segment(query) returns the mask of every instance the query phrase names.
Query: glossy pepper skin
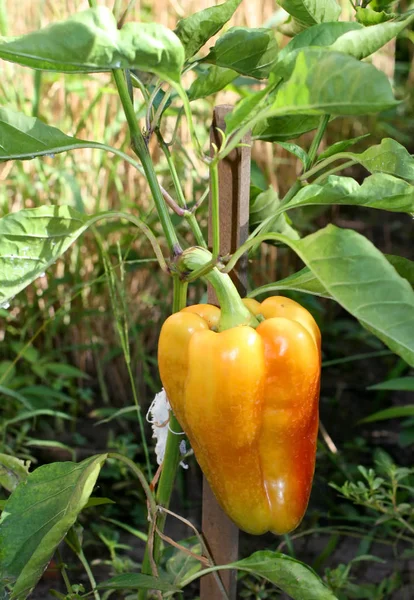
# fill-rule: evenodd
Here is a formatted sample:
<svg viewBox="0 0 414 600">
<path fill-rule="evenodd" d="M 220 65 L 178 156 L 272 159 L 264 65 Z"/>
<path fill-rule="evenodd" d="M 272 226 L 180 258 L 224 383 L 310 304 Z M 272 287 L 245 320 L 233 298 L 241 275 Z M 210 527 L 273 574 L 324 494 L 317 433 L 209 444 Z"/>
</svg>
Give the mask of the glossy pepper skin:
<svg viewBox="0 0 414 600">
<path fill-rule="evenodd" d="M 249 326 L 240 326 L 217 333 L 216 329 L 220 318 L 220 308 L 207 304 L 188 307 L 166 319 L 160 334 L 158 356 L 161 379 L 176 416 L 189 439 L 199 463 L 220 505 L 238 527 L 253 535 L 269 531 L 282 535 L 296 528 L 306 511 L 314 472 L 318 423 L 318 408 L 320 373 L 320 332 L 313 318 L 307 310 L 290 299 L 278 296 L 268 298 L 261 304 L 251 299 L 243 300 L 251 313 L 265 317 L 256 329 Z"/>
</svg>

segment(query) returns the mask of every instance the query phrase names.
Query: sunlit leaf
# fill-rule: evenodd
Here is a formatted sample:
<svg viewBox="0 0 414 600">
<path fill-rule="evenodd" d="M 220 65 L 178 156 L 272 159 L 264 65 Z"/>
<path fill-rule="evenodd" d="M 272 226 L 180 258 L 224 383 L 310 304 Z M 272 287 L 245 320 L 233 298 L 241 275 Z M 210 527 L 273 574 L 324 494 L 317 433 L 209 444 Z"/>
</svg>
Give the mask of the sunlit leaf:
<svg viewBox="0 0 414 600">
<path fill-rule="evenodd" d="M 287 12 L 299 22 L 308 26 L 318 23 L 326 22 L 337 21 L 341 12 L 341 9 L 338 3 L 334 0 L 278 0 L 278 4 Z"/>
<path fill-rule="evenodd" d="M 344 205 L 352 205 L 386 210 L 396 212 L 414 212 L 414 186 L 396 177 L 381 173 L 377 173 L 366 178 L 361 185 L 352 178 L 332 175 L 322 184 L 311 184 L 301 189 L 284 208 L 289 209 L 303 206 L 333 204 Z"/>
<path fill-rule="evenodd" d="M 0 485 L 8 491 L 11 492 L 16 488 L 18 484 L 26 479 L 28 475 L 28 466 L 21 460 L 16 457 L 0 453 Z"/>
<path fill-rule="evenodd" d="M 15 38 L 0 38 L 0 58 L 36 69 L 70 73 L 103 72 L 115 69 L 137 69 L 154 73 L 164 79 L 179 82 L 184 61 L 184 48 L 176 35 L 164 26 L 153 23 L 142 23 L 128 22 L 119 30 L 112 10 L 103 6 L 76 13 L 64 21 L 51 24 L 43 29 Z"/>
<path fill-rule="evenodd" d="M 69 246 L 84 232 L 88 225 L 88 217 L 67 206 L 42 206 L 34 209 L 25 209 L 17 212 L 11 213 L 0 219 L 0 304 L 9 303 L 15 295 L 37 278 L 66 251 Z"/>
<path fill-rule="evenodd" d="M 278 51 L 278 45 L 274 33 L 271 29 L 261 28 L 233 27 L 218 39 L 216 43 L 203 61 L 234 70 L 241 74 L 261 79 L 268 76 L 277 59 Z"/>
<path fill-rule="evenodd" d="M 85 506 L 91 494 L 101 467 L 106 459 L 106 454 L 89 458 L 78 464 L 70 462 L 49 464 L 40 467 L 30 474 L 24 482 L 19 484 L 8 500 L 4 508 L 0 522 L 0 579 L 11 582 L 12 587 L 11 599 L 21 600 L 27 597 L 38 581 L 53 555 L 54 551 L 76 520 L 79 513 Z"/>
<path fill-rule="evenodd" d="M 242 0 L 229 0 L 216 6 L 213 6 L 197 12 L 179 21 L 175 30 L 176 34 L 181 41 L 185 49 L 185 57 L 190 58 L 196 54 L 208 40 L 216 34 L 232 16 L 237 8 L 240 4 Z"/>
</svg>

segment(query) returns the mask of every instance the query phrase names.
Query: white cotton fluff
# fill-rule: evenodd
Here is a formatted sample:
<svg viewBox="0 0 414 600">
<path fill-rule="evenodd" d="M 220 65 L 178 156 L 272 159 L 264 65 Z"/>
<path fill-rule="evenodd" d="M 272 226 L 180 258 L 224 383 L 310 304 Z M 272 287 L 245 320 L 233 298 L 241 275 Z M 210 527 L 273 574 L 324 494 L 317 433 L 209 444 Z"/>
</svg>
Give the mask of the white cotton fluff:
<svg viewBox="0 0 414 600">
<path fill-rule="evenodd" d="M 164 389 L 162 389 L 161 392 L 157 393 L 148 410 L 147 417 L 148 422 L 151 423 L 153 432 L 153 438 L 156 438 L 156 442 L 155 451 L 158 465 L 161 465 L 164 458 L 167 439 L 169 429 L 168 425 L 169 425 L 171 406 L 170 405 Z"/>
</svg>

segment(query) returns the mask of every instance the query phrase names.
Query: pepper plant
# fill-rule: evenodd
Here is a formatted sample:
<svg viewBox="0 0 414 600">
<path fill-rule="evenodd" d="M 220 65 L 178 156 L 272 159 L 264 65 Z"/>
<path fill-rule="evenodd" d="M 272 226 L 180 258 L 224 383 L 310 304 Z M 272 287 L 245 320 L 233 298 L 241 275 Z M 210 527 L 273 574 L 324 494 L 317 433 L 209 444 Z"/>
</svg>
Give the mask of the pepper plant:
<svg viewBox="0 0 414 600">
<path fill-rule="evenodd" d="M 174 314 L 185 308 L 188 285 L 200 278 L 211 282 L 222 305 L 219 320 L 212 324 L 225 333 L 238 327 L 265 328 L 267 321 L 258 325 L 264 307 L 251 299 L 291 289 L 335 301 L 409 364 L 414 366 L 414 301 L 412 263 L 403 257 L 384 255 L 363 235 L 331 224 L 304 237 L 290 225 L 296 209 L 308 206 L 350 205 L 394 212 L 414 213 L 414 159 L 402 145 L 389 137 L 359 153 L 351 149 L 360 138 L 342 140 L 319 153 L 321 142 L 332 121 L 341 116 L 359 117 L 393 109 L 399 105 L 387 76 L 365 60 L 414 22 L 413 10 L 401 15 L 391 3 L 355 5 L 352 21 L 338 21 L 341 10 L 336 0 L 280 0 L 279 4 L 290 15 L 282 30 L 293 37 L 283 48 L 279 48 L 274 30 L 267 28 L 228 27 L 207 51 L 203 46 L 227 25 L 242 0 L 229 0 L 180 20 L 174 31 L 155 23 L 131 22 L 131 2 L 123 13 L 117 1 L 114 12 L 90 0 L 90 8 L 25 36 L 0 38 L 0 59 L 37 70 L 76 74 L 109 73 L 116 88 L 129 130 L 131 152 L 127 154 L 98 140 L 82 140 L 8 106 L 0 107 L 0 160 L 21 160 L 85 148 L 118 155 L 146 177 L 168 250 L 162 249 L 149 226 L 131 213 L 111 211 L 86 216 L 69 206 L 45 206 L 13 212 L 0 219 L 0 303 L 3 308 L 59 258 L 82 233 L 108 219 L 126 220 L 151 242 L 160 269 L 171 275 Z M 11 494 L 3 507 L 0 529 L 0 577 L 3 596 L 21 600 L 29 595 L 64 538 L 85 568 L 92 588 L 86 592 L 71 582 L 63 563 L 60 568 L 68 591 L 65 598 L 100 597 L 131 592 L 144 599 L 151 588 L 164 598 L 176 595 L 194 580 L 219 568 L 242 570 L 265 578 L 293 598 L 325 600 L 336 598 L 330 588 L 307 566 L 283 554 L 264 550 L 230 565 L 214 566 L 202 543 L 198 570 L 193 567 L 174 578 L 160 570 L 162 533 L 180 456 L 180 425 L 172 413 L 160 477 L 154 488 L 145 474 L 129 459 L 116 453 L 93 456 L 80 463 L 52 463 L 29 472 L 17 457 L 1 456 L 0 461 L 6 474 L 0 481 Z M 121 460 L 132 470 L 147 496 L 149 528 L 142 573 L 130 573 L 98 584 L 84 554 L 76 520 L 89 502 L 101 469 L 107 460 Z M 281 145 L 301 161 L 302 170 L 281 200 L 273 190 L 252 190 L 252 234 L 232 256 L 222 256 L 220 248 L 218 166 L 251 130 L 253 138 Z M 177 121 L 186 121 L 195 155 L 209 175 L 211 203 L 212 249 L 208 249 L 198 218 L 201 201 L 185 197 L 171 150 L 177 142 L 177 126 L 171 142 L 166 143 L 164 124 L 172 102 Z M 249 292 L 250 300 L 243 304 L 227 275 L 246 252 L 269 241 L 289 248 L 306 265 L 298 272 Z M 192 103 L 216 93 L 242 76 L 249 82 L 227 119 L 221 145 L 210 154 L 200 141 L 193 120 Z M 201 431 L 202 408 L 192 418 L 189 435 L 196 447 L 207 443 L 207 454 L 197 453 L 224 506 L 241 526 L 258 534 L 270 525 L 247 526 L 249 516 L 226 494 L 231 472 L 214 473 L 217 449 L 208 457 L 208 445 L 215 442 Z M 148 147 L 155 137 L 164 156 L 175 188 L 174 197 L 160 186 Z M 179 414 L 181 398 L 170 379 L 167 352 L 180 378 L 179 352 L 172 347 L 161 351 L 164 376 Z M 302 309 L 307 314 L 301 336 L 309 336 L 316 386 L 318 365 L 313 319 Z M 184 248 L 171 217 L 187 220 L 195 245 Z M 361 165 L 369 174 L 362 183 L 338 173 L 351 165 Z M 308 149 L 292 141 L 305 132 L 314 132 Z M 246 428 L 238 422 L 232 442 L 234 451 Z M 286 448 L 279 457 L 288 463 L 297 448 Z M 137 104 L 144 106 L 145 122 L 137 117 Z M 252 495 L 258 491 L 248 476 L 245 481 Z M 293 327 L 300 328 L 301 318 L 292 316 Z M 310 457 L 306 485 L 314 467 Z M 300 520 L 301 515 L 292 517 L 292 527 Z M 143 416 L 138 412 L 142 436 Z M 289 473 L 294 483 L 299 475 Z M 190 86 L 187 73 L 194 74 Z"/>
</svg>

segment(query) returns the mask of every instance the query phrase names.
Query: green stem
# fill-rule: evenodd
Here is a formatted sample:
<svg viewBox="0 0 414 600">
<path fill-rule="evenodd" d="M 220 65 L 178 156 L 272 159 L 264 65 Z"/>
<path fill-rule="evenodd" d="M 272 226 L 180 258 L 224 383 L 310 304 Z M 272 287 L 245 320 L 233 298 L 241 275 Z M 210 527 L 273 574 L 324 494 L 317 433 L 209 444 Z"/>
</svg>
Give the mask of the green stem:
<svg viewBox="0 0 414 600">
<path fill-rule="evenodd" d="M 138 400 L 137 392 L 136 390 L 135 379 L 132 372 L 130 360 L 125 360 L 126 364 L 134 401 L 137 411 L 139 428 L 143 446 L 144 452 L 147 471 L 149 478 L 152 478 L 152 471 L 150 458 L 148 446 L 146 442 L 145 431 L 141 410 L 141 406 Z"/>
<path fill-rule="evenodd" d="M 219 189 L 218 166 L 218 161 L 214 159 L 210 165 L 210 181 L 211 203 L 211 209 L 212 245 L 212 250 L 213 260 L 218 258 L 220 251 L 220 226 L 219 203 Z"/>
<path fill-rule="evenodd" d="M 180 460 L 180 451 L 179 446 L 182 438 L 179 434 L 182 430 L 175 416 L 171 413 L 169 428 L 165 452 L 160 479 L 158 485 L 156 495 L 156 504 L 168 508 L 175 480 L 177 470 Z M 187 290 L 188 284 L 180 280 L 176 275 L 173 280 L 174 284 L 173 293 L 173 313 L 178 312 L 186 306 Z M 151 574 L 151 565 L 148 544 L 147 545 L 142 566 L 142 574 Z M 155 535 L 153 550 L 153 558 L 156 565 L 159 561 L 161 546 L 161 540 L 159 536 Z M 157 517 L 157 528 L 162 532 L 164 528 L 166 517 L 166 512 L 160 512 Z M 147 597 L 147 590 L 141 589 L 138 595 L 138 600 L 145 600 Z"/>
<path fill-rule="evenodd" d="M 307 171 L 302 174 L 299 178 L 302 181 L 307 179 L 322 170 L 330 164 L 340 159 L 344 159 L 351 160 L 355 158 L 352 153 L 345 152 L 341 152 L 334 155 L 325 159 L 317 163 L 314 167 Z"/>
<path fill-rule="evenodd" d="M 198 245 L 207 249 L 207 245 L 202 232 L 200 226 L 194 213 L 192 212 L 185 215 L 185 217 L 189 224 Z"/>
<path fill-rule="evenodd" d="M 78 553 L 78 557 L 84 568 L 87 575 L 93 591 L 93 593 L 95 600 L 100 600 L 100 595 L 96 587 L 97 584 L 89 564 L 84 554 L 83 550 L 82 550 Z"/>
<path fill-rule="evenodd" d="M 210 269 L 213 258 L 211 253 L 207 250 L 203 248 L 191 248 L 184 251 L 179 260 L 178 269 L 185 272 L 192 271 L 197 271 L 205 267 L 209 267 L 209 271 L 205 274 L 205 279 L 214 287 L 221 310 L 219 326 L 219 331 L 223 331 L 229 329 L 242 325 L 248 325 L 253 327 L 257 327 L 258 323 L 257 319 L 253 316 L 243 303 L 235 286 L 230 277 L 226 274 L 222 273 L 215 267 Z"/>
<path fill-rule="evenodd" d="M 242 246 L 239 247 L 236 251 L 231 257 L 225 268 L 221 273 L 222 274 L 230 272 L 234 267 L 242 256 L 246 252 L 252 247 L 265 241 L 269 240 L 280 241 L 286 243 L 290 241 L 287 237 L 281 234 L 269 232 L 258 236 L 245 242 Z"/>
<path fill-rule="evenodd" d="M 311 168 L 314 163 L 316 157 L 317 151 L 321 142 L 330 118 L 330 115 L 322 115 L 319 125 L 308 152 L 308 160 L 305 167 L 305 171 Z"/>
<path fill-rule="evenodd" d="M 312 181 L 312 184 L 318 184 L 323 181 L 329 176 L 339 171 L 341 171 L 357 163 L 356 162 L 355 160 L 351 160 L 347 162 L 337 166 L 325 172 Z"/>
<path fill-rule="evenodd" d="M 177 171 L 170 152 L 169 147 L 165 142 L 159 130 L 157 128 L 156 132 L 161 148 L 166 158 L 171 175 L 178 200 L 178 204 L 184 209 L 186 209 L 187 205 Z M 198 222 L 193 212 L 187 212 L 185 217 L 189 224 L 198 245 L 203 247 L 207 247 L 206 243 Z"/>
<path fill-rule="evenodd" d="M 128 89 L 123 70 L 117 69 L 113 71 L 114 78 L 123 107 L 130 131 L 132 148 L 139 158 L 142 164 L 154 201 L 164 233 L 171 252 L 175 255 L 181 254 L 181 248 L 160 188 L 149 152 L 139 128 L 136 117 L 133 105 L 129 96 Z"/>
<path fill-rule="evenodd" d="M 133 461 L 127 457 L 118 453 L 114 452 L 108 453 L 108 458 L 112 458 L 119 461 L 124 463 L 133 472 L 140 482 L 143 488 L 150 508 L 151 514 L 155 515 L 156 511 L 156 504 L 152 493 L 148 483 L 144 475 L 137 465 Z"/>
<path fill-rule="evenodd" d="M 156 132 L 157 137 L 162 150 L 166 158 L 169 169 L 173 182 L 174 187 L 178 200 L 178 204 L 183 208 L 187 208 L 187 205 L 177 171 L 174 163 L 168 146 L 165 142 L 158 128 Z"/>
<path fill-rule="evenodd" d="M 59 547 L 56 552 L 57 552 L 57 556 L 59 560 L 59 566 L 58 564 L 63 579 L 68 592 L 68 594 L 72 594 L 73 592 L 71 584 L 66 571 L 66 566 L 64 562 Z"/>
<path fill-rule="evenodd" d="M 302 182 L 298 179 L 297 179 L 293 186 L 292 186 L 284 197 L 279 206 L 283 206 L 287 204 L 299 191 L 302 187 Z"/>
</svg>

